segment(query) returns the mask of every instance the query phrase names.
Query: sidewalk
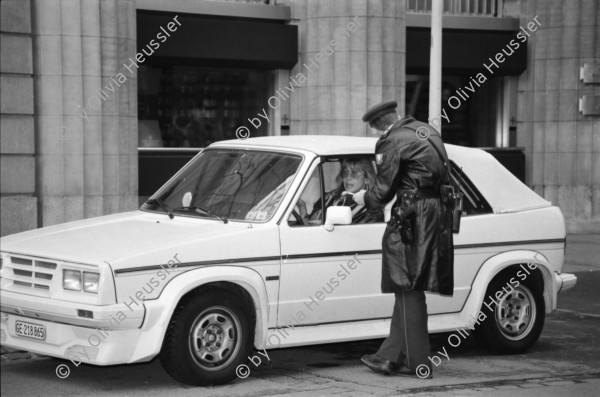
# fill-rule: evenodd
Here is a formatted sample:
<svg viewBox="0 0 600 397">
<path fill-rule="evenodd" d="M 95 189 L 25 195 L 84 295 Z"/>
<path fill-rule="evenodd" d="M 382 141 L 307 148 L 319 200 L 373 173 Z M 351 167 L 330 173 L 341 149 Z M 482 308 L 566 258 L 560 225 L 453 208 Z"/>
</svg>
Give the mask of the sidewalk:
<svg viewBox="0 0 600 397">
<path fill-rule="evenodd" d="M 565 258 L 565 264 L 563 268 L 563 272 L 576 272 L 600 270 L 600 235 L 578 234 L 567 234 L 567 240 Z"/>
</svg>

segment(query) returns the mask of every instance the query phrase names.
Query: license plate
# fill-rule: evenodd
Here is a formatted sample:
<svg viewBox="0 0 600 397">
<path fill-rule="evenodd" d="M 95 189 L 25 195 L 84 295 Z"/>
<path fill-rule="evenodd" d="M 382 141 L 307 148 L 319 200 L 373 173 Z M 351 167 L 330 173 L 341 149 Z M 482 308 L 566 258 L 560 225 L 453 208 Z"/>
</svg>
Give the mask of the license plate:
<svg viewBox="0 0 600 397">
<path fill-rule="evenodd" d="M 44 325 L 33 324 L 25 322 L 20 321 L 16 321 L 15 326 L 16 335 L 20 336 L 40 340 L 45 340 L 46 336 L 46 330 Z"/>
</svg>

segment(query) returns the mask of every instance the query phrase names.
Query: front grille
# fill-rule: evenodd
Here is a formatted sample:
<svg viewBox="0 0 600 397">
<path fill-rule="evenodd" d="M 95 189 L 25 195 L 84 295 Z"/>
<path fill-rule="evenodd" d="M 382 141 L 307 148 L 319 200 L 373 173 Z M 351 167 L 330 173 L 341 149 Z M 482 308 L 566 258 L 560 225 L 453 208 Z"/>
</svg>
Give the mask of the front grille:
<svg viewBox="0 0 600 397">
<path fill-rule="evenodd" d="M 30 266 L 32 266 L 33 262 L 33 260 L 25 258 L 17 257 L 11 257 L 11 263 L 15 265 Z"/>
<path fill-rule="evenodd" d="M 36 272 L 35 274 L 35 278 L 37 278 L 47 280 L 52 280 L 53 276 L 52 274 L 42 273 Z"/>
<path fill-rule="evenodd" d="M 18 269 L 13 269 L 13 274 L 17 276 L 28 277 L 32 277 L 33 272 L 29 271 L 26 271 Z"/>
<path fill-rule="evenodd" d="M 12 281 L 13 285 L 21 289 L 28 289 L 32 292 L 48 293 L 58 267 L 56 262 L 52 262 L 45 260 L 40 260 L 16 256 L 9 256 L 9 263 L 4 264 L 6 267 L 6 281 Z"/>
<path fill-rule="evenodd" d="M 56 269 L 57 265 L 58 264 L 50 262 L 44 261 L 36 261 L 36 266 L 39 268 L 49 269 L 52 270 Z"/>
</svg>

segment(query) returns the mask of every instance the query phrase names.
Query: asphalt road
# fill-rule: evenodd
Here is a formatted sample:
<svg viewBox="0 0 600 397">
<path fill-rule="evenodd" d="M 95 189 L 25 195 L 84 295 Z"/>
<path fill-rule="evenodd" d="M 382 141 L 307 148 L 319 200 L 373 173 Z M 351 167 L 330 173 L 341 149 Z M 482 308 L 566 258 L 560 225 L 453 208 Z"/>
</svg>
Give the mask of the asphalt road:
<svg viewBox="0 0 600 397">
<path fill-rule="evenodd" d="M 3 361 L 1 368 L 1 391 L 3 396 L 31 396 L 35 395 L 70 396 L 84 395 L 107 396 L 117 395 L 128 396 L 273 396 L 283 394 L 296 397 L 327 395 L 352 396 L 385 396 L 415 394 L 420 396 L 443 395 L 475 396 L 480 395 L 505 396 L 596 396 L 600 386 L 600 271 L 588 267 L 585 272 L 578 272 L 579 281 L 576 288 L 559 295 L 559 309 L 547 317 L 544 330 L 538 343 L 526 354 L 506 356 L 493 355 L 482 349 L 473 340 L 465 340 L 457 348 L 449 348 L 447 341 L 448 335 L 432 335 L 432 351 L 447 345 L 450 360 L 445 359 L 435 371 L 435 379 L 427 380 L 402 376 L 384 376 L 373 373 L 358 361 L 362 354 L 374 352 L 380 344 L 380 340 L 316 346 L 269 351 L 270 363 L 265 359 L 256 367 L 250 363 L 250 375 L 225 386 L 198 388 L 184 386 L 170 379 L 163 371 L 158 361 L 130 366 L 98 367 L 83 365 L 76 367 L 71 362 L 65 362 L 70 368 L 70 375 L 64 379 L 59 379 L 55 372 L 61 361 L 47 358 L 28 360 Z"/>
</svg>

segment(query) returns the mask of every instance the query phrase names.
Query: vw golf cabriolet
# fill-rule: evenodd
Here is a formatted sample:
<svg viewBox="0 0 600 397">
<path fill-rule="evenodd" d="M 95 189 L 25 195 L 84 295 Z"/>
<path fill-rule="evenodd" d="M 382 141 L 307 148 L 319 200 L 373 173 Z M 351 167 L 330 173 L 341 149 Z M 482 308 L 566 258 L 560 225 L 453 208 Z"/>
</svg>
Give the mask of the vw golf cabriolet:
<svg viewBox="0 0 600 397">
<path fill-rule="evenodd" d="M 332 192 L 360 188 L 374 165 L 375 138 L 328 136 L 285 136 L 216 142 L 198 154 L 137 211 L 72 222 L 11 235 L 1 239 L 1 341 L 3 345 L 81 363 L 108 365 L 150 361 L 158 355 L 167 373 L 180 382 L 193 385 L 220 384 L 234 379 L 237 367 L 247 361 L 252 349 L 269 349 L 387 337 L 394 300 L 393 295 L 381 293 L 381 241 L 390 204 L 381 216 L 355 218 L 360 210 L 330 199 Z M 430 333 L 472 330 L 488 347 L 503 353 L 520 353 L 534 345 L 542 330 L 546 314 L 556 308 L 558 292 L 575 286 L 576 276 L 562 273 L 566 234 L 562 212 L 528 188 L 483 150 L 446 145 L 452 165 L 452 177 L 465 195 L 460 233 L 455 235 L 455 284 L 453 297 L 427 294 Z M 362 164 L 363 169 L 347 169 L 347 164 Z"/>
</svg>

